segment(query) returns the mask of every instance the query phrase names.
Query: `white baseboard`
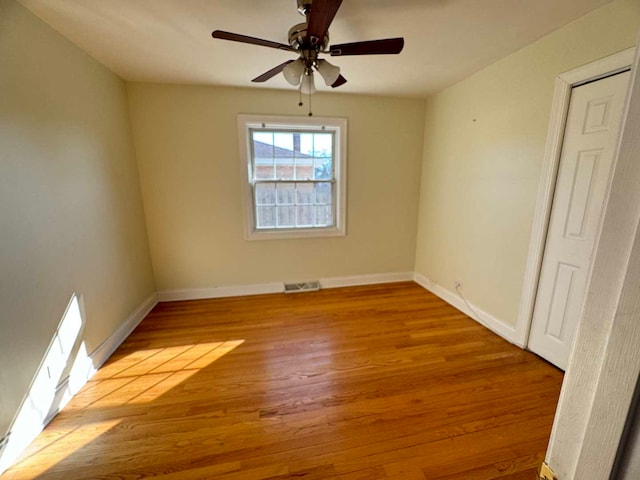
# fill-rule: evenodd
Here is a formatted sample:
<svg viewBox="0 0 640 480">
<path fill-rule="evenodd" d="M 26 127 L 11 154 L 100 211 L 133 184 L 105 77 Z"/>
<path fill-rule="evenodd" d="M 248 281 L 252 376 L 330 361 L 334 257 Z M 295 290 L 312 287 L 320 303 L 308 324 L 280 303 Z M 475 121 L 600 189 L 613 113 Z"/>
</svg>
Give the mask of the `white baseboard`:
<svg viewBox="0 0 640 480">
<path fill-rule="evenodd" d="M 419 273 L 414 273 L 414 281 L 426 289 L 479 323 L 505 339 L 511 343 L 515 343 L 515 327 L 497 318 L 474 305 L 470 304 L 471 308 L 467 304 L 459 295 L 437 284 Z"/>
<path fill-rule="evenodd" d="M 216 287 L 208 288 L 188 289 L 166 290 L 158 292 L 158 301 L 175 301 L 205 299 L 264 294 L 280 293 L 284 292 L 284 282 L 270 282 L 272 283 Z M 391 273 L 360 275 L 343 277 L 337 277 L 321 278 L 320 281 L 321 288 L 332 288 L 409 281 L 413 280 L 413 272 L 393 272 Z"/>
<path fill-rule="evenodd" d="M 270 282 L 272 283 L 231 286 L 224 286 L 207 288 L 187 289 L 166 290 L 158 292 L 158 300 L 162 302 L 170 301 L 194 300 L 242 296 L 268 294 L 284 292 L 284 282 Z"/>
<path fill-rule="evenodd" d="M 158 302 L 158 295 L 154 292 L 142 302 L 134 312 L 132 312 L 122 325 L 110 336 L 104 341 L 89 355 L 96 370 L 100 368 L 140 323 L 154 307 Z"/>
<path fill-rule="evenodd" d="M 342 277 L 332 277 L 320 279 L 321 288 L 333 288 L 368 285 L 390 283 L 406 281 L 413 281 L 413 272 L 391 272 L 393 273 L 372 274 L 352 276 Z"/>
</svg>

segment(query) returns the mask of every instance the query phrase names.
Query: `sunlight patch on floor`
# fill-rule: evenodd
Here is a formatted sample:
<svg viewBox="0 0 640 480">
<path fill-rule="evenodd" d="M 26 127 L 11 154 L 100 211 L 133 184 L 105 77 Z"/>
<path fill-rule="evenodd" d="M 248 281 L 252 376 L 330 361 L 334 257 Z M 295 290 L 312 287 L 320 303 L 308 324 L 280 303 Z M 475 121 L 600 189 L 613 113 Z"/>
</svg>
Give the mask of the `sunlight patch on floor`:
<svg viewBox="0 0 640 480">
<path fill-rule="evenodd" d="M 242 344 L 245 340 L 230 341 L 178 346 L 137 351 L 104 366 L 78 395 L 69 403 L 69 408 L 81 410 L 92 408 L 116 407 L 128 404 L 139 404 L 153 401 L 197 373 Z"/>
<path fill-rule="evenodd" d="M 124 411 L 118 411 L 123 407 L 148 404 L 157 401 L 161 397 L 242 344 L 245 340 L 231 340 L 231 341 L 197 344 L 137 351 L 110 363 L 100 370 L 70 402 L 64 411 L 69 412 L 73 410 L 85 411 L 79 425 L 68 424 L 63 415 L 46 428 L 38 438 L 31 444 L 22 457 L 13 467 L 15 474 L 22 469 L 38 470 L 38 474 L 42 474 L 75 452 L 85 447 L 116 426 L 122 421 Z M 38 452 L 37 464 L 30 463 L 30 457 Z M 78 443 L 80 437 L 84 440 Z"/>
<path fill-rule="evenodd" d="M 71 454 L 87 445 L 120 423 L 121 419 L 110 420 L 86 424 L 78 427 L 62 435 L 44 445 L 40 445 L 37 439 L 20 459 L 14 464 L 11 470 L 11 474 L 18 474 L 23 469 L 29 469 L 30 474 L 35 473 L 39 476 L 53 467 Z M 35 464 L 31 459 L 36 452 L 38 453 L 37 461 Z"/>
</svg>

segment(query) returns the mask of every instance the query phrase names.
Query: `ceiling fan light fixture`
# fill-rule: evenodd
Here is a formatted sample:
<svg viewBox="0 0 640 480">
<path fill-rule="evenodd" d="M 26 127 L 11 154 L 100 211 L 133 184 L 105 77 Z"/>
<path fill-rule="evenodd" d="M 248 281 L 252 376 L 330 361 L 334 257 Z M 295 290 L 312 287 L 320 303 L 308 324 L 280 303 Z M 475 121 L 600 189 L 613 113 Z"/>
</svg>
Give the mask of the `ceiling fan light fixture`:
<svg viewBox="0 0 640 480">
<path fill-rule="evenodd" d="M 302 77 L 305 71 L 305 65 L 303 60 L 300 58 L 295 61 L 290 63 L 282 69 L 283 74 L 288 83 L 294 86 L 300 85 Z"/>
<path fill-rule="evenodd" d="M 334 84 L 340 75 L 340 68 L 329 63 L 328 61 L 321 59 L 317 61 L 317 70 L 320 74 L 324 80 L 326 85 L 330 86 Z"/>
<path fill-rule="evenodd" d="M 316 92 L 314 81 L 314 76 L 313 72 L 309 72 L 304 74 L 301 85 L 301 93 L 305 95 L 310 95 Z"/>
<path fill-rule="evenodd" d="M 372 40 L 329 45 L 329 29 L 340 7 L 344 0 L 297 0 L 298 11 L 305 17 L 305 21 L 290 27 L 288 35 L 288 44 L 220 30 L 213 30 L 212 38 L 265 47 L 293 53 L 298 57 L 279 64 L 250 81 L 262 84 L 282 72 L 287 82 L 298 89 L 300 94 L 310 95 L 316 92 L 313 77 L 314 71 L 318 72 L 328 87 L 337 88 L 348 82 L 338 67 L 318 58 L 321 53 L 336 56 L 385 55 L 398 54 L 403 50 L 405 39 L 401 37 Z"/>
</svg>

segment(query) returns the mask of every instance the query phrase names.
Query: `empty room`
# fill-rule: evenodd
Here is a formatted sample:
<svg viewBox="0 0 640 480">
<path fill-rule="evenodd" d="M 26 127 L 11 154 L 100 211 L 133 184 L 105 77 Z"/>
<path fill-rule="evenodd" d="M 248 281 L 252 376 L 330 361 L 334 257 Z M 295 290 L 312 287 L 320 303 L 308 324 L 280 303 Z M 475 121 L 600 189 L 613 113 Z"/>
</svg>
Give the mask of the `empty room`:
<svg viewBox="0 0 640 480">
<path fill-rule="evenodd" d="M 640 137 L 640 79 L 637 75 L 640 4 L 637 0 L 263 0 L 0 0 L 0 479 L 165 479 L 630 480 L 640 478 Z"/>
</svg>

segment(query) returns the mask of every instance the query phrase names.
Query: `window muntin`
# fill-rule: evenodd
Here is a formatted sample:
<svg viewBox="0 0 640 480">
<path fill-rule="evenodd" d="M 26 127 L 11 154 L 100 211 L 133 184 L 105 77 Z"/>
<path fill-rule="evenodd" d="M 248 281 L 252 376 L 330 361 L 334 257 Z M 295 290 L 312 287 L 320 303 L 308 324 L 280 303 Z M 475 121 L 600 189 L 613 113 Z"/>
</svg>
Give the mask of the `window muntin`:
<svg viewBox="0 0 640 480">
<path fill-rule="evenodd" d="M 246 174 L 245 192 L 246 239 L 344 235 L 346 211 L 346 120 L 292 117 L 266 117 L 246 115 L 239 115 L 240 148 Z"/>
</svg>

